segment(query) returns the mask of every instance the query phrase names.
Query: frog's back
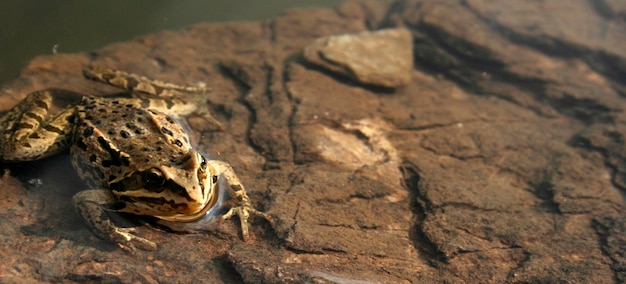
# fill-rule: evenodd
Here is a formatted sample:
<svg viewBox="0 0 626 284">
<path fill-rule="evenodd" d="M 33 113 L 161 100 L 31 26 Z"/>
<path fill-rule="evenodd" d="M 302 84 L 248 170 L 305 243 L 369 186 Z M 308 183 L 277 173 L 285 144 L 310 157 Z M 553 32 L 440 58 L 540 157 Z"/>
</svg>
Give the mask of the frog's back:
<svg viewBox="0 0 626 284">
<path fill-rule="evenodd" d="M 145 101 L 138 99 L 113 99 L 93 97 L 85 97 L 77 109 L 76 120 L 73 141 L 71 149 L 72 161 L 79 175 L 92 186 L 102 186 L 107 187 L 110 182 L 138 171 L 144 170 L 153 166 L 172 163 L 183 158 L 191 148 L 188 138 L 181 126 L 171 117 L 163 113 L 144 108 Z"/>
</svg>

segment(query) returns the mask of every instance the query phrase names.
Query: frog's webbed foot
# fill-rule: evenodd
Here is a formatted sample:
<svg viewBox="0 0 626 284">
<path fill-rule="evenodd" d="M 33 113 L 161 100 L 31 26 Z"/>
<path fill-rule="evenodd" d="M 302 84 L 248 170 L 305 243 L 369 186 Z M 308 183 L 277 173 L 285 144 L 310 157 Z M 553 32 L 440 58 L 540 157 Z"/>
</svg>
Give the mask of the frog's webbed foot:
<svg viewBox="0 0 626 284">
<path fill-rule="evenodd" d="M 123 228 L 115 227 L 115 234 L 112 236 L 119 247 L 131 253 L 135 253 L 137 247 L 142 250 L 146 250 L 153 251 L 157 249 L 156 244 L 152 241 L 134 235 L 135 229 L 131 228 Z"/>
<path fill-rule="evenodd" d="M 133 253 L 136 251 L 136 246 L 143 250 L 148 250 L 153 251 L 157 249 L 157 245 L 153 242 L 149 240 L 139 237 L 133 234 L 135 230 L 134 228 L 125 228 L 115 227 L 115 233 L 111 236 L 113 239 L 121 248 Z"/>
<path fill-rule="evenodd" d="M 106 207 L 115 204 L 116 200 L 108 190 L 101 189 L 95 190 L 87 190 L 79 192 L 73 197 L 74 204 L 82 218 L 84 219 L 94 234 L 103 239 L 117 243 L 120 247 L 134 254 L 136 249 L 135 245 L 142 250 L 156 250 L 157 245 L 153 242 L 137 236 L 133 234 L 134 228 L 121 228 L 115 225 L 108 216 L 106 211 Z"/>
<path fill-rule="evenodd" d="M 231 199 L 227 201 L 227 206 L 231 206 L 225 214 L 221 216 L 218 222 L 221 223 L 235 215 L 239 217 L 244 241 L 248 241 L 249 239 L 248 219 L 251 214 L 261 217 L 267 220 L 268 222 L 273 223 L 272 217 L 266 213 L 259 211 L 252 206 L 245 190 L 231 166 L 226 163 L 221 161 L 211 160 L 209 162 L 215 173 L 217 174 L 219 183 L 219 190 L 227 189 Z"/>
<path fill-rule="evenodd" d="M 235 215 L 239 216 L 242 232 L 243 241 L 247 241 L 251 238 L 249 237 L 248 220 L 250 214 L 265 218 L 268 222 L 273 223 L 272 217 L 265 213 L 257 210 L 249 204 L 249 201 L 247 197 L 244 192 L 244 196 L 245 202 L 238 204 L 236 204 L 243 200 L 239 197 L 232 198 L 235 204 L 223 215 L 219 218 L 219 223 L 221 223 Z"/>
</svg>

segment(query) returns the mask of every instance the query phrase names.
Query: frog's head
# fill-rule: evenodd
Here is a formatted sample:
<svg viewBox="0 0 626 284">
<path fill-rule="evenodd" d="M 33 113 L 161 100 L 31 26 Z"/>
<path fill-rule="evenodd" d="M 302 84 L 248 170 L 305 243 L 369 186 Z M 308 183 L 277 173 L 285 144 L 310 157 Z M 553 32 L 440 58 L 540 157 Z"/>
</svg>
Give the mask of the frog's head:
<svg viewBox="0 0 626 284">
<path fill-rule="evenodd" d="M 191 150 L 185 154 L 177 161 L 167 165 L 154 166 L 144 169 L 139 169 L 132 174 L 122 179 L 110 183 L 110 187 L 114 194 L 118 196 L 123 203 L 119 211 L 142 215 L 148 215 L 160 217 L 169 217 L 181 221 L 191 221 L 202 217 L 205 211 L 211 208 L 216 199 L 216 189 L 217 177 L 212 174 L 205 158 L 201 153 Z"/>
</svg>

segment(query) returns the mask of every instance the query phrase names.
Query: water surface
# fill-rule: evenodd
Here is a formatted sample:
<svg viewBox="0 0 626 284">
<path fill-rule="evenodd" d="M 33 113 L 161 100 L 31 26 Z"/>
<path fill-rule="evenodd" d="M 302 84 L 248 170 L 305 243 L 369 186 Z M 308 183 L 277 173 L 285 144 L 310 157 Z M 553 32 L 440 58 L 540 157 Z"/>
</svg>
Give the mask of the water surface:
<svg viewBox="0 0 626 284">
<path fill-rule="evenodd" d="M 295 7 L 320 6 L 333 6 L 343 2 L 339 0 L 201 0 L 175 1 L 160 0 L 146 1 L 129 1 L 119 0 L 97 1 L 62 0 L 56 1 L 34 0 L 9 0 L 0 2 L 0 84 L 15 78 L 21 68 L 35 56 L 55 53 L 68 53 L 86 51 L 100 47 L 112 42 L 129 40 L 135 36 L 167 29 L 171 30 L 202 22 L 245 21 L 254 21 L 270 19 L 287 9 Z"/>
</svg>

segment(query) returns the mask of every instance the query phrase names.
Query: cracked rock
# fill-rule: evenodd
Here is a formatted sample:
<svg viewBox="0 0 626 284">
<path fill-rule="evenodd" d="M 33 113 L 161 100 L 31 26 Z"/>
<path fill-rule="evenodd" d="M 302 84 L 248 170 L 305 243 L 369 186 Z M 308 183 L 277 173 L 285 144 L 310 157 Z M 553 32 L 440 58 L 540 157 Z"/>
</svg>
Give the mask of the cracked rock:
<svg viewBox="0 0 626 284">
<path fill-rule="evenodd" d="M 22 75 L 0 88 L 0 110 L 7 111 L 31 91 L 61 88 L 92 96 L 109 95 L 119 90 L 83 79 L 80 69 L 86 65 L 104 65 L 179 84 L 205 83 L 211 88 L 202 104 L 223 125 L 224 131 L 213 131 L 196 118 L 187 118 L 198 150 L 232 165 L 246 187 L 253 205 L 272 216 L 274 223 L 250 217 L 250 242 L 243 242 L 237 217 L 196 234 L 175 234 L 155 227 L 150 218 L 119 216 L 120 226 L 135 228 L 137 235 L 157 242 L 158 251 L 137 251 L 134 257 L 92 235 L 72 207 L 72 195 L 86 187 L 75 174 L 67 155 L 21 164 L 0 164 L 6 171 L 0 183 L 0 283 L 61 282 L 189 283 L 203 278 L 215 283 L 608 283 L 625 281 L 626 183 L 626 84 L 621 80 L 626 62 L 624 8 L 615 1 L 528 1 L 503 4 L 482 0 L 351 1 L 334 9 L 313 8 L 290 10 L 268 22 L 199 24 L 176 31 L 160 32 L 103 47 L 93 52 L 36 57 L 22 69 Z"/>
</svg>

